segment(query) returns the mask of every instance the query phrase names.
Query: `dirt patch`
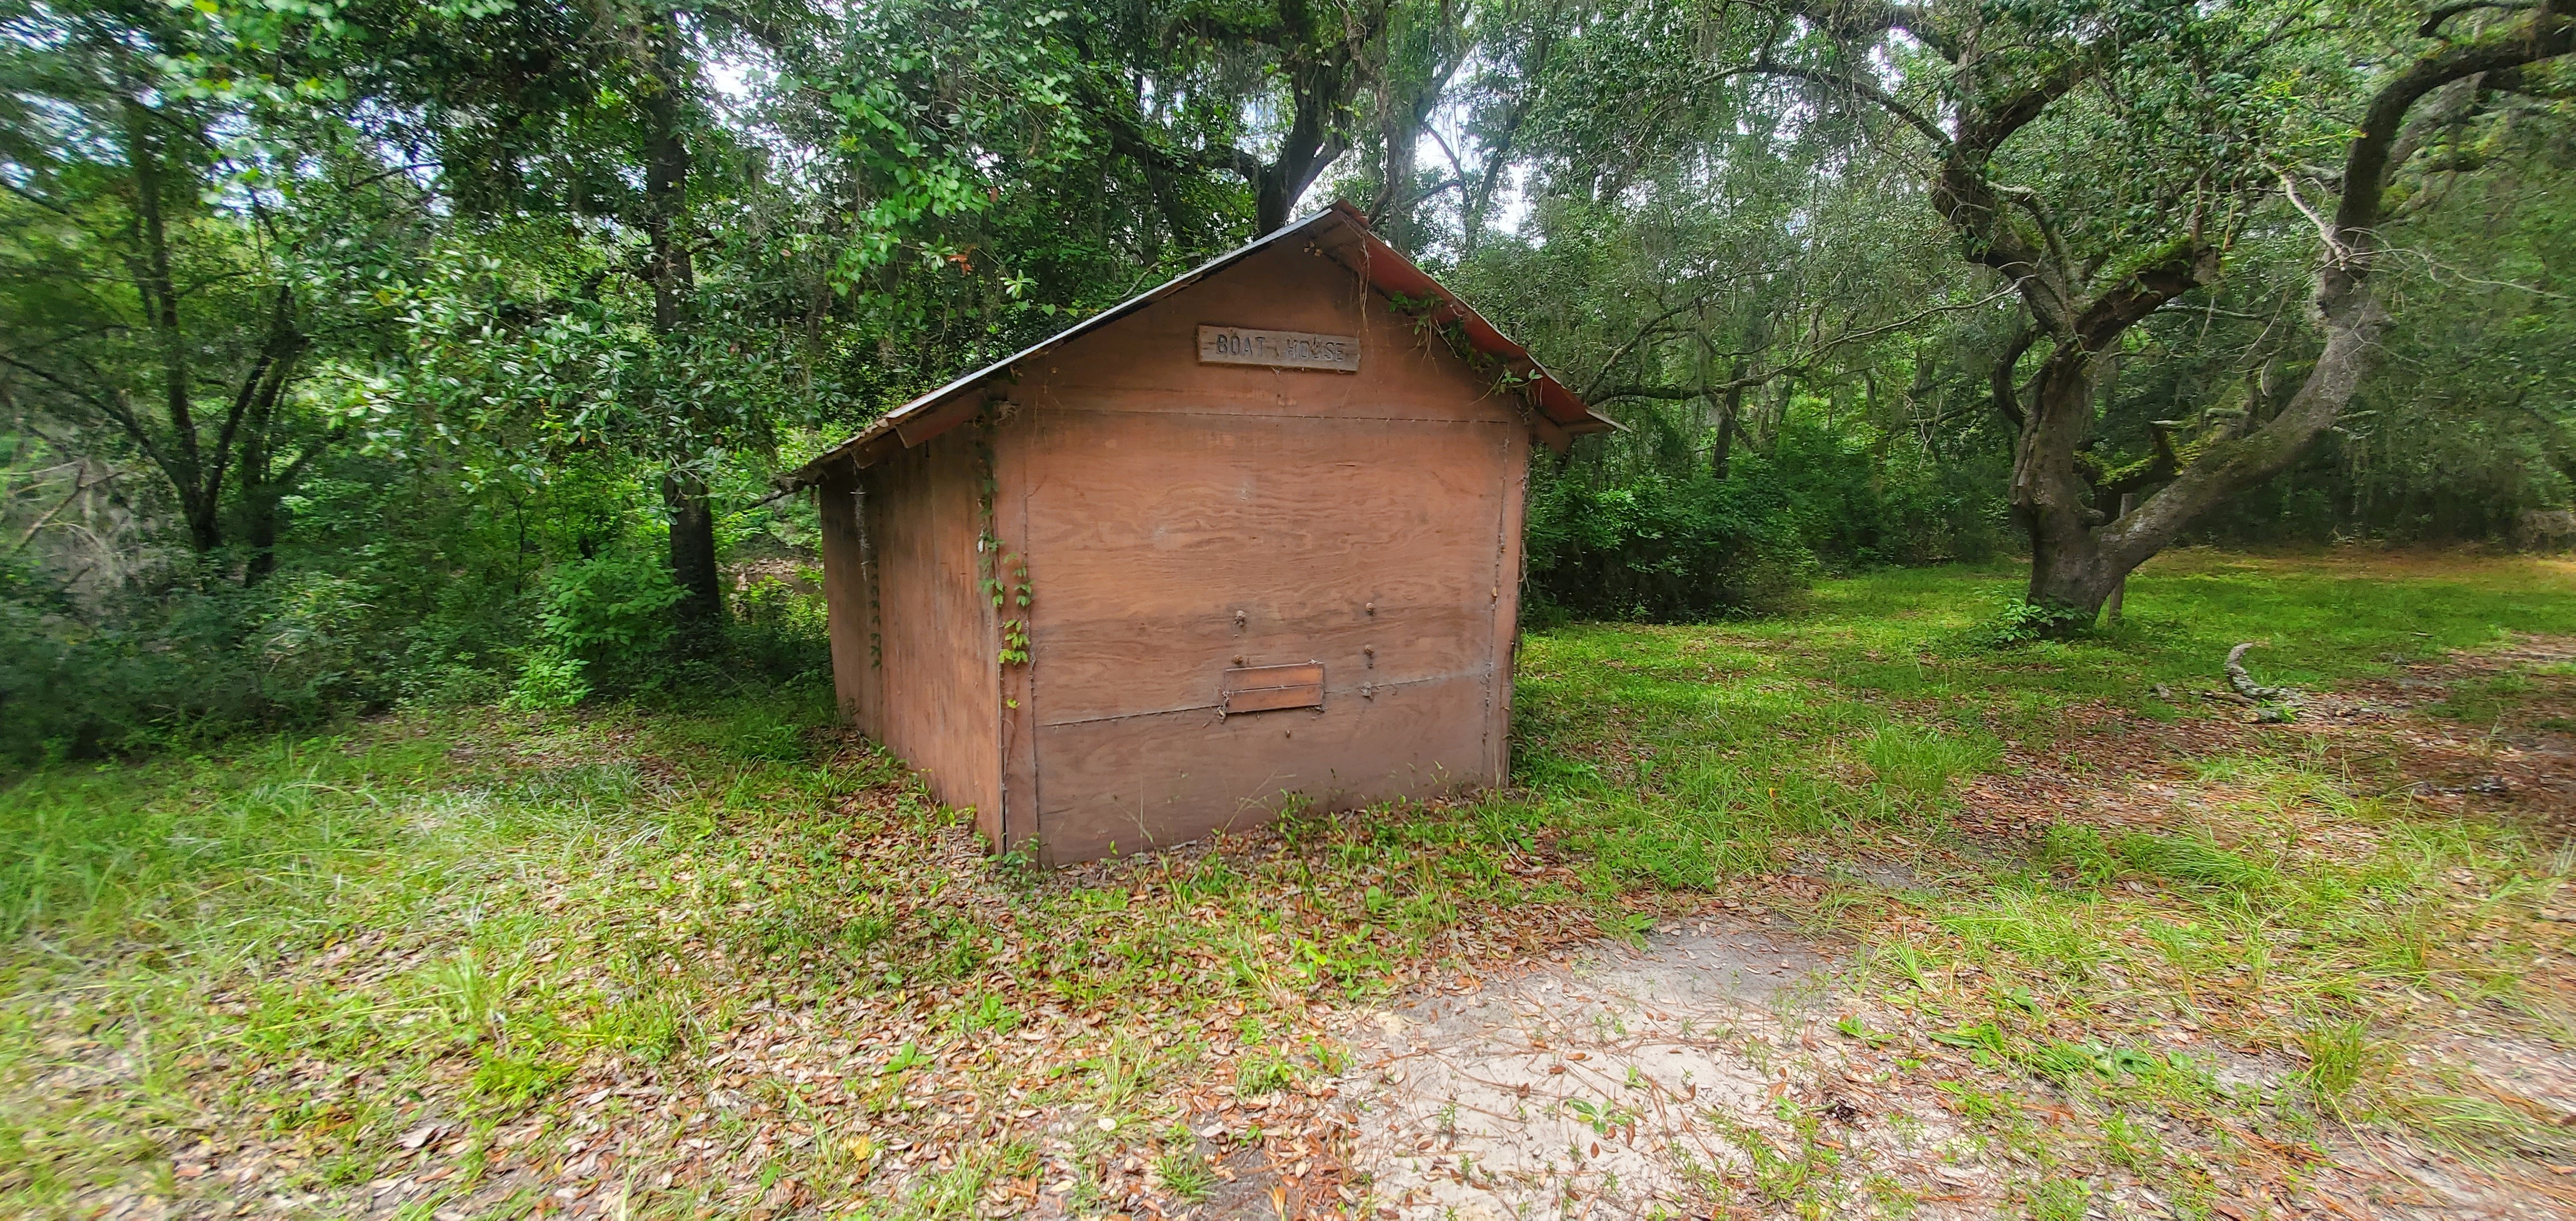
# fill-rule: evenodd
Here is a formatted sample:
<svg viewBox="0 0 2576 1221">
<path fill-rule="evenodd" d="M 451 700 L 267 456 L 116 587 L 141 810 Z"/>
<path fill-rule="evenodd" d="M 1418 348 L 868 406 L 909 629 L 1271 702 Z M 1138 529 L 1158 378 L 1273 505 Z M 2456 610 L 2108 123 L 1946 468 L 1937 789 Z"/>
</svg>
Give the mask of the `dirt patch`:
<svg viewBox="0 0 2576 1221">
<path fill-rule="evenodd" d="M 1567 965 L 1492 984 L 1464 996 L 1419 997 L 1362 1014 L 1355 1040 L 1360 1068 L 1342 1084 L 1359 1124 L 1354 1153 L 1383 1209 L 1405 1218 L 1700 1215 L 1731 1206 L 1822 1207 L 1838 1214 L 1906 1198 L 1922 1216 L 1984 1215 L 1997 1199 L 2002 1175 L 1977 1163 L 1956 1124 L 1887 1069 L 1864 1043 L 1834 1038 L 1830 1006 L 1840 955 L 1773 922 L 1714 915 L 1659 926 L 1639 949 L 1603 946 Z"/>
<path fill-rule="evenodd" d="M 2520 635 L 2498 650 L 2456 654 L 2437 663 L 2406 664 L 2395 677 L 2325 698 L 2334 703 L 2388 706 L 2418 713 L 2386 727 L 2412 794 L 2434 805 L 2462 811 L 2490 811 L 2516 817 L 2561 838 L 2576 836 L 2576 639 Z"/>
</svg>

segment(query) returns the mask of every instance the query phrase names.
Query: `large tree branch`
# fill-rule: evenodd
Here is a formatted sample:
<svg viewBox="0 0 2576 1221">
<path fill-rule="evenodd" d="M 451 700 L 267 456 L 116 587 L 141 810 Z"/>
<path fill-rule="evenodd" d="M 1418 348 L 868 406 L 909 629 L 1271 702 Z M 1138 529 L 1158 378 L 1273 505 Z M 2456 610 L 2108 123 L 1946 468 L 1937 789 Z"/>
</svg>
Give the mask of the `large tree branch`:
<svg viewBox="0 0 2576 1221">
<path fill-rule="evenodd" d="M 2026 415 L 2020 404 L 2019 382 L 2016 376 L 2019 362 L 2039 338 L 2039 331 L 2021 325 L 2016 330 L 2014 338 L 1990 370 L 1990 403 L 2017 436 L 2026 425 Z"/>
<path fill-rule="evenodd" d="M 172 428 L 173 461 L 165 463 L 184 506 L 194 516 L 199 512 L 199 448 L 191 408 L 191 377 L 185 338 L 182 333 L 162 200 L 165 187 L 157 116 L 139 102 L 129 99 L 123 103 L 128 160 L 135 194 L 136 236 L 142 247 L 131 255 L 137 282 L 161 349 L 165 404 Z"/>
<path fill-rule="evenodd" d="M 1585 401 L 1596 404 L 1626 399 L 1641 399 L 1665 401 L 1685 401 L 1721 392 L 1739 383 L 1733 380 L 1721 384 L 1685 387 L 1642 384 L 1618 387 L 1587 396 Z M 1778 376 L 1781 370 L 1774 370 L 1742 381 L 1744 385 L 1758 384 Z"/>
<path fill-rule="evenodd" d="M 2078 316 L 2073 329 L 2075 339 L 2091 352 L 2105 351 L 2125 330 L 2182 294 L 2216 280 L 2220 267 L 2219 250 L 2195 235 L 2177 241 L 2095 297 Z"/>
<path fill-rule="evenodd" d="M 299 479 L 302 473 L 313 460 L 347 438 L 350 432 L 349 426 L 342 424 L 334 427 L 308 445 L 283 470 L 268 479 L 267 486 L 271 488 L 290 487 Z"/>
<path fill-rule="evenodd" d="M 1997 192 L 2030 215 L 2038 228 L 2054 266 L 2072 282 L 2078 263 L 2066 245 L 2055 218 L 2037 191 L 2024 187 L 1998 186 Z"/>
<path fill-rule="evenodd" d="M 1671 332 L 1663 328 L 1664 323 L 1681 314 L 1705 305 L 1713 294 L 1703 293 L 1665 311 L 1650 320 L 1609 356 L 1583 392 L 1583 398 L 1591 399 L 1623 359 L 1642 342 L 1651 336 Z"/>
<path fill-rule="evenodd" d="M 49 370 L 0 351 L 0 363 L 37 377 L 92 408 L 119 428 L 156 467 L 177 487 L 185 469 L 164 452 L 150 431 L 119 395 L 100 396 Z"/>
<path fill-rule="evenodd" d="M 1845 328 L 1819 339 L 1813 347 L 1765 370 L 1691 388 L 1636 384 L 1602 392 L 1596 396 L 1587 391 L 1585 398 L 1598 402 L 1624 398 L 1683 400 L 1755 387 L 1785 375 L 1804 375 L 1842 349 L 1907 329 L 1938 314 L 1983 308 L 2011 295 L 2013 290 L 2008 287 L 1974 301 L 1937 305 L 1880 325 L 1856 330 Z M 1757 354 L 1752 351 L 1716 354 L 1733 360 Z"/>
<path fill-rule="evenodd" d="M 265 413 L 282 391 L 287 369 L 302 341 L 293 325 L 291 286 L 280 285 L 272 312 L 268 338 L 243 376 L 237 394 L 219 430 L 209 468 L 204 472 L 205 493 L 210 500 L 218 499 L 238 434 L 245 422 L 253 419 L 254 412 Z"/>
<path fill-rule="evenodd" d="M 1487 138 L 1482 138 L 1484 156 L 1479 175 L 1462 203 L 1462 238 L 1465 248 L 1472 253 L 1481 236 L 1485 215 L 1520 131 L 1533 107 L 1555 45 L 1553 27 L 1539 31 L 1521 68 L 1522 85 L 1506 111 L 1502 124 Z"/>
<path fill-rule="evenodd" d="M 55 517 L 78 501 L 81 496 L 91 490 L 119 478 L 123 472 L 111 470 L 94 480 L 88 479 L 76 465 L 74 471 L 71 490 L 50 509 L 38 517 L 28 526 L 12 549 L 12 554 L 24 550 Z"/>
<path fill-rule="evenodd" d="M 1893 3 L 1889 0 L 1795 0 L 1786 9 L 1828 30 L 1845 42 L 1865 36 L 1901 31 L 1955 63 L 1960 57 L 1956 41 L 1932 22 L 1929 12 L 1917 5 Z"/>
<path fill-rule="evenodd" d="M 2543 0 L 2527 19 L 2471 42 L 2450 45 L 2424 55 L 2374 96 L 2346 158 L 2342 196 L 2335 215 L 2336 238 L 2351 258 L 2366 262 L 2375 244 L 2374 230 L 2387 206 L 2386 188 L 2409 111 L 2426 95 L 2454 81 L 2565 55 L 2576 49 L 2576 18 L 2569 17 L 2569 0 Z"/>
<path fill-rule="evenodd" d="M 0 351 L 0 363 L 38 378 L 80 401 L 127 430 L 145 450 L 148 456 L 153 456 L 149 435 L 138 428 L 139 423 L 132 415 L 110 401 L 47 369 Z"/>
<path fill-rule="evenodd" d="M 1986 176 L 1989 157 L 2000 145 L 2082 78 L 2071 66 L 2034 88 L 2007 99 L 1995 110 L 1968 109 L 1962 116 L 1960 137 L 1948 148 L 1930 187 L 1934 208 L 1968 240 L 1970 257 L 2015 282 L 2040 322 L 2061 333 L 2073 330 L 2078 310 L 2072 284 L 2075 268 L 2057 265 L 2009 219 L 1999 201 L 2000 189 Z M 2024 205 L 2036 210 L 2039 202 L 2031 196 Z"/>
<path fill-rule="evenodd" d="M 2095 60 L 2081 48 L 2069 48 L 2044 72 L 2031 81 L 1991 101 L 1972 101 L 1962 107 L 1958 138 L 1959 147 L 1982 155 L 1991 154 L 2041 115 L 2052 104 L 2073 91 L 2095 72 Z"/>
<path fill-rule="evenodd" d="M 1929 118 L 1871 82 L 1846 73 L 1794 64 L 1785 64 L 1763 58 L 1745 67 L 1723 75 L 1748 74 L 1799 80 L 1868 102 L 1905 122 L 1923 135 L 1938 149 L 1949 149 L 1952 136 Z"/>
<path fill-rule="evenodd" d="M 2406 166 L 2435 139 L 2438 132 L 2471 116 L 2476 109 L 2482 83 L 2480 78 L 2470 77 L 2453 81 L 2432 91 L 2408 117 L 2389 153 L 2387 163 L 2392 174 Z"/>
<path fill-rule="evenodd" d="M 1114 151 L 1143 165 L 1166 172 L 1189 170 L 1228 172 L 1240 175 L 1249 183 L 1256 183 L 1263 164 L 1255 155 L 1229 145 L 1216 145 L 1194 150 L 1170 148 L 1129 108 L 1112 99 L 1108 91 L 1088 73 L 1076 73 L 1073 87 L 1084 107 L 1100 122 Z"/>
<path fill-rule="evenodd" d="M 2274 417 L 2247 435 L 2212 442 L 2140 509 L 2103 530 L 2100 542 L 2105 557 L 2124 571 L 2162 548 L 2207 510 L 2287 469 L 2335 422 L 2377 360 L 2389 318 L 2367 282 L 2378 250 L 2376 229 L 2388 205 L 2385 192 L 2411 109 L 2426 96 L 2453 82 L 2576 53 L 2576 23 L 2567 12 L 2571 0 L 2544 0 L 2509 30 L 2427 52 L 2375 92 L 2344 162 L 2343 193 L 2322 250 L 2311 307 L 2327 342 L 2298 390 Z"/>
<path fill-rule="evenodd" d="M 2518 0 L 2468 0 L 2468 2 L 2447 5 L 2430 13 L 2416 32 L 2419 38 L 2439 38 L 2441 27 L 2452 18 L 2479 9 L 2523 10 L 2533 6 Z"/>
<path fill-rule="evenodd" d="M 1966 239 L 1971 259 L 2004 275 L 2020 289 L 2038 319 L 2061 334 L 2074 326 L 2073 268 L 2062 263 L 2062 244 L 2050 243 L 2047 222 L 2039 222 L 2039 242 L 2034 242 L 2005 214 L 2000 189 L 1987 178 L 1987 165 L 1994 151 L 2092 74 L 2092 59 L 2070 51 L 2035 79 L 1984 99 L 1973 88 L 1960 107 L 1955 136 L 1872 81 L 1855 73 L 1776 61 L 1767 47 L 1742 72 L 1803 80 L 1866 101 L 1903 121 L 1927 138 L 1941 159 L 1931 184 L 1934 207 Z M 1829 3 L 1808 0 L 1791 4 L 1791 10 L 1833 33 L 1839 43 L 1850 44 L 1902 29 L 1952 61 L 1972 83 L 1976 57 L 1966 45 L 1950 38 L 1923 38 L 1930 24 L 1918 10 L 1881 2 Z M 2046 213 L 2035 196 L 2026 195 L 2018 201 L 2040 218 Z"/>
</svg>

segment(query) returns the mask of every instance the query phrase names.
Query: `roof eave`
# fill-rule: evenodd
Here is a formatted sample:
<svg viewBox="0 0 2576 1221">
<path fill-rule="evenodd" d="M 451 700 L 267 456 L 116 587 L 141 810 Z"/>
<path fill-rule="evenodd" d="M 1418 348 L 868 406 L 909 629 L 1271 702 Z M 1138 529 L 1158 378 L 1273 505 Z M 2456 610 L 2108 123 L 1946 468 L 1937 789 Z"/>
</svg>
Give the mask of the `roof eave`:
<svg viewBox="0 0 2576 1221">
<path fill-rule="evenodd" d="M 1104 310 L 1017 353 L 959 377 L 893 409 L 846 440 L 780 477 L 777 483 L 786 490 L 817 484 L 845 462 L 864 468 L 899 448 L 914 448 L 970 418 L 984 406 L 968 392 L 1010 372 L 1015 365 L 1163 299 L 1261 249 L 1335 221 L 1357 235 L 1364 253 L 1358 272 L 1378 292 L 1439 299 L 1439 322 L 1457 321 L 1470 344 L 1521 375 L 1535 410 L 1532 426 L 1540 439 L 1562 453 L 1573 437 L 1624 427 L 1599 414 L 1472 308 L 1377 237 L 1360 211 L 1340 200 L 1325 209 L 1206 262 L 1165 283 Z"/>
</svg>

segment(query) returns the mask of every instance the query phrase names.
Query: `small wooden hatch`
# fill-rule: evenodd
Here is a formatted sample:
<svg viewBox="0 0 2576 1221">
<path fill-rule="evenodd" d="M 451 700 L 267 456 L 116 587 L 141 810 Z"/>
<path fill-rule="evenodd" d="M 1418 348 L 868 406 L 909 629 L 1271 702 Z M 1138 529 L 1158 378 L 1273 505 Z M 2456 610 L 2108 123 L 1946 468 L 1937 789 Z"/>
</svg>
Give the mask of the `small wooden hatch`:
<svg viewBox="0 0 2576 1221">
<path fill-rule="evenodd" d="M 1242 667 L 1225 670 L 1221 706 L 1227 714 L 1323 707 L 1325 695 L 1324 666 L 1319 661 L 1299 664 Z"/>
</svg>

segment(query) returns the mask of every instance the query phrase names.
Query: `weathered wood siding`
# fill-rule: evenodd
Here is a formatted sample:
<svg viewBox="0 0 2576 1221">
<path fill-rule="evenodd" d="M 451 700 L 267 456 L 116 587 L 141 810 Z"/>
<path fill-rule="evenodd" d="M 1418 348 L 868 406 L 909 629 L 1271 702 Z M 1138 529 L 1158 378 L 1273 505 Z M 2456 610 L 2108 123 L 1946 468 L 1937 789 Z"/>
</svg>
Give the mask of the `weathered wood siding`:
<svg viewBox="0 0 2576 1221">
<path fill-rule="evenodd" d="M 862 522 L 857 474 L 853 472 L 825 481 L 815 489 L 820 522 L 828 632 L 837 701 L 843 717 L 860 732 L 882 741 L 883 673 L 874 663 L 875 614 L 869 591 L 876 575 Z"/>
<path fill-rule="evenodd" d="M 1427 339 L 1338 263 L 1289 246 L 1254 254 L 1196 286 L 1032 361 L 1010 392 L 1012 417 L 995 432 L 1004 538 L 1028 555 L 1033 662 L 1025 669 L 1008 785 L 1014 839 L 1035 827 L 1048 862 L 1073 862 L 1262 823 L 1294 793 L 1330 809 L 1502 780 L 1507 764 L 1511 646 L 1529 432 L 1515 402 L 1469 371 L 1435 336 Z M 1361 337 L 1359 373 L 1203 364 L 1196 357 L 1201 323 Z M 1322 662 L 1325 706 L 1220 715 L 1229 668 Z M 902 614 L 886 602 L 889 633 Z"/>
<path fill-rule="evenodd" d="M 979 587 L 980 495 L 984 477 L 975 430 L 967 427 L 891 456 L 863 472 L 866 540 L 875 562 L 877 724 L 874 737 L 925 775 L 932 792 L 945 805 L 974 808 L 979 826 L 998 842 L 1000 829 L 999 684 L 992 606 Z M 863 639 L 856 643 L 863 660 L 870 644 Z"/>
</svg>

